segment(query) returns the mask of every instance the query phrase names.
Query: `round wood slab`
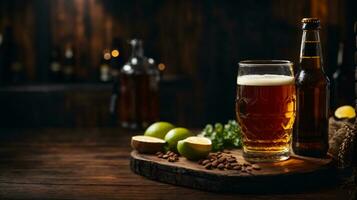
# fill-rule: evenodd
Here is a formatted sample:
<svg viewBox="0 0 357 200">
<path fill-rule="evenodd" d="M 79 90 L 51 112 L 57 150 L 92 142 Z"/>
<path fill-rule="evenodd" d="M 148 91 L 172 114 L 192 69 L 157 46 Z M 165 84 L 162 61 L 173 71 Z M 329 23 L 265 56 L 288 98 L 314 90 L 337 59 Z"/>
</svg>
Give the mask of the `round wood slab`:
<svg viewBox="0 0 357 200">
<path fill-rule="evenodd" d="M 164 159 L 158 158 L 154 155 L 141 154 L 135 151 L 131 151 L 131 167 L 132 171 L 138 174 L 157 181 L 209 191 L 220 192 L 257 193 L 296 191 L 311 189 L 316 187 L 330 185 L 336 182 L 336 175 L 331 158 L 321 159 L 292 156 L 289 160 L 273 163 L 258 163 L 262 170 L 254 170 L 248 174 L 233 170 L 222 170 L 216 169 L 208 170 L 195 162 L 186 159 L 182 157 L 176 162 L 169 162 Z M 244 162 L 241 150 L 230 151 L 237 159 L 239 163 Z"/>
</svg>

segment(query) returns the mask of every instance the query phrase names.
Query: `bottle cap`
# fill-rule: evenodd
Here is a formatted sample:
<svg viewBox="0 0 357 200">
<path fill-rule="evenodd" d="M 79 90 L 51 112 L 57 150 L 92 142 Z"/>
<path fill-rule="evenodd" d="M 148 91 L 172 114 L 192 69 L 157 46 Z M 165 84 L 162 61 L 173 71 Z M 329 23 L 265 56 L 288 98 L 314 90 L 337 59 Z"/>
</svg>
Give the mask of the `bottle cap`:
<svg viewBox="0 0 357 200">
<path fill-rule="evenodd" d="M 317 18 L 303 18 L 301 22 L 302 22 L 302 29 L 305 30 L 313 30 L 322 28 L 320 26 L 320 20 Z"/>
</svg>

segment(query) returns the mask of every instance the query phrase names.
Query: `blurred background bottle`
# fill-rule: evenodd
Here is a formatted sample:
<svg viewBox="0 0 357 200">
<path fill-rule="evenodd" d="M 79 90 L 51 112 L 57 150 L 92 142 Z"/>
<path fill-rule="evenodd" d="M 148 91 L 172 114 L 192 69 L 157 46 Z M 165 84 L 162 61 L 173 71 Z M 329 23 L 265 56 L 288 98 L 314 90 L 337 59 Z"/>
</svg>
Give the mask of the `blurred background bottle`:
<svg viewBox="0 0 357 200">
<path fill-rule="evenodd" d="M 332 87 L 332 94 L 331 98 L 333 101 L 331 106 L 332 110 L 332 111 L 337 109 L 339 107 L 345 105 L 349 105 L 353 106 L 354 104 L 354 92 L 355 88 L 354 81 L 354 67 L 352 63 L 352 58 L 350 62 L 346 56 L 346 51 L 350 50 L 348 49 L 347 49 L 345 44 L 341 42 L 340 41 L 339 46 L 337 60 L 337 66 L 336 70 L 333 74 Z"/>
<path fill-rule="evenodd" d="M 357 20 L 354 24 L 354 41 L 353 39 L 354 43 L 353 48 L 354 50 L 353 54 L 354 60 L 355 80 L 354 79 L 355 83 L 354 85 L 355 89 L 355 90 L 353 94 L 354 94 L 355 99 L 354 103 L 355 105 L 355 109 L 357 109 L 356 104 L 357 106 L 357 89 L 356 91 L 357 85 Z"/>
<path fill-rule="evenodd" d="M 25 75 L 24 71 L 25 69 L 22 60 L 22 53 L 15 39 L 13 29 L 11 26 L 7 26 L 4 31 L 2 36 L 1 47 L 1 70 L 1 75 L 0 79 L 3 84 L 16 84 L 23 83 L 25 79 Z"/>
<path fill-rule="evenodd" d="M 109 49 L 105 49 L 103 52 L 101 59 L 100 65 L 99 68 L 99 81 L 102 82 L 108 82 L 112 80 L 111 69 L 110 62 L 111 58 L 111 54 Z"/>
<path fill-rule="evenodd" d="M 75 78 L 75 73 L 74 75 L 75 69 L 75 58 L 74 51 L 73 47 L 71 43 L 67 43 L 65 46 L 64 50 L 63 59 L 63 65 L 62 63 L 63 69 L 63 78 L 65 82 L 73 82 Z"/>
<path fill-rule="evenodd" d="M 119 76 L 119 104 L 118 108 L 119 118 L 121 126 L 134 129 L 139 128 L 144 128 L 159 118 L 159 108 L 158 104 L 159 94 L 159 80 L 160 78 L 159 71 L 152 58 L 146 58 L 144 55 L 142 40 L 133 39 L 128 43 L 131 45 L 132 51 L 131 55 L 127 63 L 120 69 Z"/>
<path fill-rule="evenodd" d="M 60 56 L 61 58 L 60 51 L 59 47 L 54 47 L 51 52 L 50 58 L 49 73 L 50 78 L 51 82 L 61 82 L 62 80 L 62 67 L 60 61 Z"/>
</svg>

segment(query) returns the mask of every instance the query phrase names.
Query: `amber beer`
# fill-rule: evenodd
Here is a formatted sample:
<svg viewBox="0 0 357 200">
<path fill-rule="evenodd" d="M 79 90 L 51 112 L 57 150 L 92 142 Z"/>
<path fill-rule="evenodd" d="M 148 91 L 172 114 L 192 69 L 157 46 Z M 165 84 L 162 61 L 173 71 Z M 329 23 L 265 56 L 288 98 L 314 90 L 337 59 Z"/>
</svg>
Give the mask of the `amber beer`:
<svg viewBox="0 0 357 200">
<path fill-rule="evenodd" d="M 289 158 L 292 131 L 295 115 L 295 103 L 296 99 L 295 92 L 295 84 L 293 76 L 269 74 L 257 75 L 248 75 L 238 76 L 237 81 L 237 88 L 236 111 L 238 121 L 242 129 L 243 136 L 243 148 L 246 160 L 254 161 L 271 161 L 284 160 Z"/>
<path fill-rule="evenodd" d="M 297 113 L 293 137 L 293 150 L 295 154 L 306 156 L 321 157 L 326 155 L 328 148 L 328 121 L 329 99 L 329 81 L 324 72 L 319 34 L 320 22 L 317 18 L 304 18 L 302 21 L 302 26 L 303 32 L 300 55 L 300 69 L 296 76 L 297 98 Z"/>
</svg>

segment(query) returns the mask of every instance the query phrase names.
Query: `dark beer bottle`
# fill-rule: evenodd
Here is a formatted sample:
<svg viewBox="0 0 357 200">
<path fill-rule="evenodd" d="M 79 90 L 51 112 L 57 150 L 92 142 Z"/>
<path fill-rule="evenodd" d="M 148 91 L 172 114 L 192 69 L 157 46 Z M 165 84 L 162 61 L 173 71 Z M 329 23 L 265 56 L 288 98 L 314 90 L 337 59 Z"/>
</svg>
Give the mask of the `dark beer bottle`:
<svg viewBox="0 0 357 200">
<path fill-rule="evenodd" d="M 295 126 L 293 137 L 293 150 L 295 154 L 299 155 L 317 157 L 323 157 L 326 155 L 328 148 L 328 121 L 329 99 L 329 81 L 324 71 L 319 33 L 320 23 L 319 19 L 313 18 L 304 18 L 302 21 L 302 27 L 303 31 L 300 54 L 300 68 L 296 76 L 297 104 Z"/>
<path fill-rule="evenodd" d="M 354 84 L 355 76 L 354 67 L 352 63 L 352 59 L 345 59 L 350 57 L 351 52 L 345 52 L 351 48 L 345 47 L 347 46 L 340 42 L 337 60 L 337 68 L 332 77 L 331 88 L 331 99 L 333 100 L 333 104 L 329 107 L 334 110 L 341 106 L 348 105 L 354 106 L 354 93 L 355 89 Z"/>
</svg>

